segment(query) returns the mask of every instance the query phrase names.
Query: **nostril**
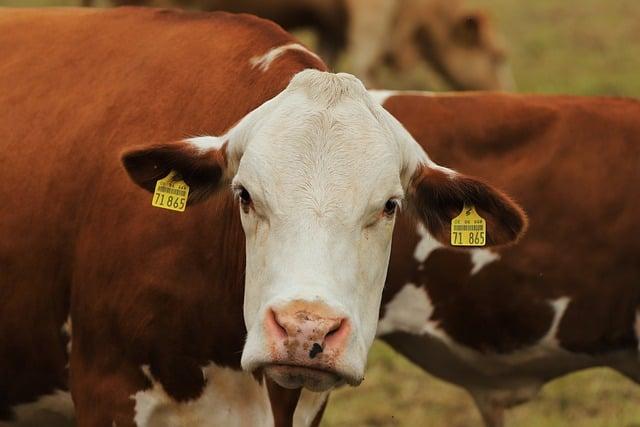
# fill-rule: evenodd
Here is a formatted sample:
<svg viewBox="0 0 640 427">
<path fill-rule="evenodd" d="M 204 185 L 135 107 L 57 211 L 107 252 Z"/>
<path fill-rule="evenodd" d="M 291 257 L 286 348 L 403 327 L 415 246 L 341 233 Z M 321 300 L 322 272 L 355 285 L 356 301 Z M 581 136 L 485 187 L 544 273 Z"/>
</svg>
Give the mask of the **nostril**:
<svg viewBox="0 0 640 427">
<path fill-rule="evenodd" d="M 323 352 L 323 348 L 320 344 L 316 343 L 314 343 L 309 353 L 309 357 L 312 359 L 316 357 L 318 354 Z"/>
<path fill-rule="evenodd" d="M 328 332 L 325 336 L 325 338 L 327 338 L 333 335 L 341 328 L 344 321 L 344 319 L 342 319 L 334 325 Z"/>
<path fill-rule="evenodd" d="M 349 323 L 347 319 L 343 318 L 336 322 L 331 328 L 325 336 L 323 346 L 323 350 L 326 350 L 328 348 L 340 348 L 344 345 L 346 340 L 349 333 L 350 328 Z"/>
<path fill-rule="evenodd" d="M 266 324 L 267 328 L 272 334 L 281 339 L 285 339 L 288 338 L 288 333 L 286 328 L 278 321 L 278 317 L 277 313 L 273 310 L 269 309 L 266 316 Z"/>
</svg>

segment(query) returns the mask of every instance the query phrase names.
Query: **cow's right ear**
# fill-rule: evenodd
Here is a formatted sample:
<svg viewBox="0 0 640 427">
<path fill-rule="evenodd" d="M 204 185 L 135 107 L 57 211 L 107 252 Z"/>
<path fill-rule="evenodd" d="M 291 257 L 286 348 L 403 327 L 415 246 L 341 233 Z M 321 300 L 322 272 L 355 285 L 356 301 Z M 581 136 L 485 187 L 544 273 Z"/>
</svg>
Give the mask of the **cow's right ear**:
<svg viewBox="0 0 640 427">
<path fill-rule="evenodd" d="M 176 172 L 190 187 L 188 203 L 192 204 L 203 200 L 215 191 L 224 179 L 227 165 L 227 158 L 226 153 L 227 143 L 222 144 L 219 148 L 203 149 L 187 141 L 181 141 L 172 143 L 144 146 L 131 149 L 123 153 L 122 160 L 124 166 L 131 179 L 138 185 L 148 191 L 153 193 L 157 181 L 165 177 L 172 171 Z"/>
</svg>

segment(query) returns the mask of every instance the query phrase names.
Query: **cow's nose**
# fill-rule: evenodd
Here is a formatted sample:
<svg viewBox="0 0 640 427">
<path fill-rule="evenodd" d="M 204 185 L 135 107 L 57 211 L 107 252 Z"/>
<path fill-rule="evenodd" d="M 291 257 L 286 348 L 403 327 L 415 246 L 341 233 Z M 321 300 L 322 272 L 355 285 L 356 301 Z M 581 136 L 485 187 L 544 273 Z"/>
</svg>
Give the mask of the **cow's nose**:
<svg viewBox="0 0 640 427">
<path fill-rule="evenodd" d="M 276 309 L 268 310 L 266 322 L 268 334 L 276 341 L 284 344 L 299 356 L 303 353 L 312 360 L 320 354 L 328 351 L 335 352 L 343 347 L 350 329 L 348 320 L 343 316 L 337 314 L 322 304 L 305 304 L 295 303 Z"/>
</svg>

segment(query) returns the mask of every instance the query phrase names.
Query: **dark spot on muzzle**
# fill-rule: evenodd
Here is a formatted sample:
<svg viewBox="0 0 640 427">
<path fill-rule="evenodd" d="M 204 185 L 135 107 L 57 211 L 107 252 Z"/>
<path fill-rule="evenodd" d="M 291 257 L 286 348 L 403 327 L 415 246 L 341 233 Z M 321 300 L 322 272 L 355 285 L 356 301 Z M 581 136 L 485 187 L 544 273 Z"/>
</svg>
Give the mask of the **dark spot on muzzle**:
<svg viewBox="0 0 640 427">
<path fill-rule="evenodd" d="M 314 343 L 309 353 L 309 357 L 312 359 L 316 357 L 318 354 L 323 352 L 323 349 L 321 345 L 317 343 Z"/>
</svg>

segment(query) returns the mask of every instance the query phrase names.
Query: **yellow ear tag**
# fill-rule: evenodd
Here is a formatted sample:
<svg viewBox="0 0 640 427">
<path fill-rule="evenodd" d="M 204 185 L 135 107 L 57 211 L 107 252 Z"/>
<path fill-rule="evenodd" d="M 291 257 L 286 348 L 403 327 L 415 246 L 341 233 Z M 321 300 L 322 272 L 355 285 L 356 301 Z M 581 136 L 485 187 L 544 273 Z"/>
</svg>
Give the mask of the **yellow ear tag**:
<svg viewBox="0 0 640 427">
<path fill-rule="evenodd" d="M 484 246 L 486 243 L 486 222 L 476 211 L 474 206 L 470 205 L 465 205 L 461 213 L 451 221 L 451 245 L 456 246 Z"/>
<path fill-rule="evenodd" d="M 164 178 L 157 181 L 152 200 L 152 206 L 175 211 L 184 212 L 186 207 L 189 190 L 189 187 L 183 180 L 177 179 L 176 173 L 172 171 Z"/>
</svg>

